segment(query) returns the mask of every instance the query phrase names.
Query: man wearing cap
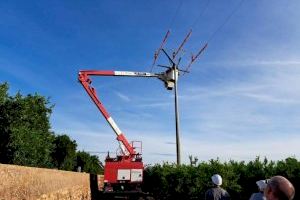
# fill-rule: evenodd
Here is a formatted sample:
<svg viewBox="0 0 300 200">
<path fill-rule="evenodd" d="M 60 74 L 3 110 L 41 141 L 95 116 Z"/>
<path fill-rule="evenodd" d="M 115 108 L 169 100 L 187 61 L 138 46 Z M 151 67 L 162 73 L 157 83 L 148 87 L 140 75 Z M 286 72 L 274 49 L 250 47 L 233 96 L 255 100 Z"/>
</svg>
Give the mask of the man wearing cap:
<svg viewBox="0 0 300 200">
<path fill-rule="evenodd" d="M 266 180 L 260 180 L 256 182 L 256 183 L 258 187 L 259 192 L 257 193 L 253 193 L 250 198 L 249 200 L 266 200 L 266 198 L 264 196 L 264 191 L 267 185 Z"/>
<path fill-rule="evenodd" d="M 227 191 L 220 187 L 222 184 L 222 177 L 218 174 L 216 174 L 211 177 L 211 179 L 213 184 L 214 184 L 213 188 L 210 189 L 206 191 L 205 196 L 205 200 L 230 200 L 230 197 Z"/>
<path fill-rule="evenodd" d="M 295 190 L 293 185 L 292 184 L 289 180 L 282 176 L 274 176 L 268 181 L 267 186 L 264 193 L 267 200 L 290 200 L 294 199 L 295 194 Z"/>
</svg>

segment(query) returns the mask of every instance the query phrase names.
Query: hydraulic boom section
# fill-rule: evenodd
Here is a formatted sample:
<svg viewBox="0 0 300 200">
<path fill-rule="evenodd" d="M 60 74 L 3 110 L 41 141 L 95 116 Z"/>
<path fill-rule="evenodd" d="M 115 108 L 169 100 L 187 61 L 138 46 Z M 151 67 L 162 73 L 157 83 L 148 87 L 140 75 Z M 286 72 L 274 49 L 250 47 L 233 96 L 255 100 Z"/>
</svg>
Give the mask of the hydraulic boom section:
<svg viewBox="0 0 300 200">
<path fill-rule="evenodd" d="M 112 71 L 80 71 L 79 73 L 79 77 L 78 77 L 80 82 L 95 104 L 113 130 L 116 134 L 117 135 L 117 139 L 120 143 L 120 147 L 124 156 L 129 156 L 124 158 L 131 158 L 135 156 L 136 154 L 133 148 L 128 141 L 113 119 L 106 110 L 105 108 L 99 99 L 97 95 L 96 91 L 91 85 L 92 81 L 90 78 L 91 75 L 104 76 L 114 76 L 114 72 Z"/>
</svg>

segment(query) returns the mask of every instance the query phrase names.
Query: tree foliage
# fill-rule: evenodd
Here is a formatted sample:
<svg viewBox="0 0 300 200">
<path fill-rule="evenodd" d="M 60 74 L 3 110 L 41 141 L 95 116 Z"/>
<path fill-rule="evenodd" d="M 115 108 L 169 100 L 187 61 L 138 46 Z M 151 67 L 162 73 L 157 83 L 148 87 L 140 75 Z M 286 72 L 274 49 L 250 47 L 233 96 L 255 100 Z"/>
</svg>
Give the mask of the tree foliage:
<svg viewBox="0 0 300 200">
<path fill-rule="evenodd" d="M 97 156 L 92 156 L 88 153 L 84 151 L 78 151 L 76 157 L 77 162 L 76 167 L 76 169 L 80 168 L 82 172 L 85 172 L 93 174 L 99 174 L 103 172 L 103 170 L 100 166 L 100 162 Z"/>
<path fill-rule="evenodd" d="M 54 149 L 52 153 L 52 157 L 54 166 L 59 169 L 65 170 L 69 170 L 70 171 L 74 169 L 76 161 L 76 149 L 77 145 L 75 140 L 71 140 L 70 137 L 64 134 L 65 135 L 61 135 L 55 136 L 54 142 Z"/>
<path fill-rule="evenodd" d="M 6 84 L 1 85 L 1 89 L 0 120 L 0 161 L 6 163 L 10 163 L 22 165 L 44 167 L 51 167 L 51 154 L 53 146 L 52 142 L 54 137 L 52 133 L 49 131 L 50 127 L 49 119 L 51 112 L 51 107 L 49 104 L 49 100 L 39 94 L 23 96 L 19 93 L 14 96 L 7 96 L 8 85 Z"/>
<path fill-rule="evenodd" d="M 0 105 L 3 105 L 8 98 L 8 83 L 2 83 L 4 84 L 0 84 Z"/>
<path fill-rule="evenodd" d="M 232 160 L 228 162 L 221 163 L 218 159 L 200 163 L 196 166 L 170 164 L 166 163 L 161 165 L 155 165 L 151 167 L 147 167 L 144 174 L 144 190 L 153 194 L 156 199 L 204 199 L 205 191 L 211 187 L 211 176 L 217 173 L 221 175 L 223 179 L 223 183 L 222 187 L 226 189 L 233 199 L 248 200 L 253 192 L 257 192 L 256 180 L 266 179 L 276 175 L 280 175 L 284 176 L 290 180 L 298 191 L 300 188 L 300 162 L 294 158 L 288 158 L 284 160 L 276 162 L 270 161 L 266 159 L 262 160 L 258 157 L 256 159 L 247 163 L 243 161 L 238 162 Z M 297 200 L 297 192 L 295 198 Z"/>
<path fill-rule="evenodd" d="M 9 87 L 7 83 L 0 84 L 0 163 L 14 164 L 28 166 L 39 167 L 56 168 L 64 170 L 74 170 L 77 165 L 77 160 L 81 160 L 84 165 L 84 171 L 89 172 L 98 173 L 100 170 L 99 160 L 96 156 L 92 156 L 86 153 L 83 156 L 81 152 L 77 155 L 76 150 L 77 145 L 75 140 L 71 140 L 68 135 L 55 135 L 55 133 L 50 130 L 50 115 L 52 112 L 53 107 L 50 103 L 49 99 L 37 94 L 24 96 L 19 92 L 14 96 L 9 96 L 8 91 Z"/>
</svg>

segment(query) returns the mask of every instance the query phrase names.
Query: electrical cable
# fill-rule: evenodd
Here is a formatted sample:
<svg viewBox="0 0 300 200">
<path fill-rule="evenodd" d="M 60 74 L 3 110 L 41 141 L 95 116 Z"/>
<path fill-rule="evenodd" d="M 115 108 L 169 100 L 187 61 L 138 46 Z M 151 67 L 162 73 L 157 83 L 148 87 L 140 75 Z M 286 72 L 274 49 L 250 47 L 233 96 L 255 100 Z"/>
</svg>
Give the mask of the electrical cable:
<svg viewBox="0 0 300 200">
<path fill-rule="evenodd" d="M 192 57 L 192 59 L 186 70 L 187 72 L 188 70 L 192 64 L 202 52 L 206 49 L 208 44 L 216 35 L 224 26 L 230 19 L 234 14 L 241 6 L 244 2 L 246 0 L 241 0 L 238 4 L 225 19 L 223 23 L 212 33 L 207 41 L 204 46 L 195 57 Z M 207 8 L 208 4 L 208 2 L 205 7 L 197 20 L 199 20 L 202 15 Z M 196 24 L 196 20 L 193 25 L 195 26 Z"/>
<path fill-rule="evenodd" d="M 191 28 L 195 27 L 197 23 L 198 23 L 200 19 L 203 15 L 207 9 L 209 5 L 210 1 L 211 0 L 207 0 L 207 1 L 204 7 L 201 12 L 200 12 L 198 16 L 192 25 Z"/>
<path fill-rule="evenodd" d="M 171 28 L 173 25 L 176 17 L 182 5 L 183 1 L 184 0 L 179 0 L 179 3 L 177 7 L 174 15 L 170 22 L 170 24 L 169 28 Z"/>
<path fill-rule="evenodd" d="M 182 5 L 183 1 L 184 0 L 179 0 L 179 3 L 172 18 L 171 19 L 169 26 L 169 29 L 162 44 L 164 43 L 170 32 L 170 29 L 173 25 L 175 21 L 175 19 Z M 159 50 L 156 55 L 156 52 L 154 56 L 154 61 L 152 65 L 151 67 L 150 65 L 150 72 L 152 72 L 155 62 L 158 56 Z"/>
<path fill-rule="evenodd" d="M 211 35 L 207 41 L 207 43 L 211 41 L 215 36 L 223 27 L 230 19 L 234 14 L 241 6 L 244 2 L 246 0 L 241 0 L 239 3 L 232 11 L 227 17 L 224 21 Z"/>
<path fill-rule="evenodd" d="M 223 23 L 210 35 L 205 45 L 206 46 L 216 35 L 228 22 L 235 13 L 242 5 L 245 1 L 246 0 L 240 0 L 240 1 L 237 5 L 230 13 L 225 19 Z M 191 27 L 192 28 L 196 26 L 196 25 L 199 21 L 207 9 L 210 3 L 210 0 L 207 0 L 207 1 L 202 10 L 199 14 L 197 18 L 195 20 Z M 173 17 L 172 18 L 170 22 L 170 28 L 173 26 L 175 19 L 182 5 L 183 1 L 184 0 L 179 0 L 179 3 L 177 7 Z M 151 69 L 150 71 L 152 71 L 153 67 L 153 65 Z M 203 52 L 201 51 L 200 51 L 201 53 Z M 191 61 L 194 62 L 194 61 L 195 60 Z"/>
</svg>

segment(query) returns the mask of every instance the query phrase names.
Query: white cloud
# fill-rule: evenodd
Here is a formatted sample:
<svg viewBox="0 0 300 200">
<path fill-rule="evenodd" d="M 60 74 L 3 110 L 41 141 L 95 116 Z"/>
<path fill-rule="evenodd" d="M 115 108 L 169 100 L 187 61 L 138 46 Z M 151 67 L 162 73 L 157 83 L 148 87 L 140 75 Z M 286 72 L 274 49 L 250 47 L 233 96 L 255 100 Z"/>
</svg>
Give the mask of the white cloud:
<svg viewBox="0 0 300 200">
<path fill-rule="evenodd" d="M 146 107 L 155 108 L 160 107 L 162 108 L 167 107 L 171 107 L 169 106 L 173 103 L 169 102 L 154 102 L 145 104 L 142 103 L 135 106 L 138 107 Z"/>
<path fill-rule="evenodd" d="M 283 135 L 279 136 L 273 135 L 263 135 L 254 139 L 245 139 L 240 142 L 231 142 L 218 140 L 217 136 L 214 140 L 209 140 L 202 138 L 192 140 L 188 139 L 184 140 L 184 148 L 185 158 L 189 154 L 196 156 L 201 160 L 207 160 L 218 157 L 222 160 L 227 160 L 231 159 L 238 160 L 249 160 L 253 159 L 257 156 L 265 157 L 265 155 L 268 159 L 277 160 L 283 159 L 289 156 L 295 156 L 299 158 L 300 156 L 299 152 L 300 148 L 298 144 L 300 139 L 299 135 L 289 135 L 289 138 Z"/>
<path fill-rule="evenodd" d="M 255 100 L 256 100 L 269 103 L 275 103 L 288 104 L 292 103 L 292 104 L 296 103 L 300 103 L 300 101 L 295 101 L 291 99 L 283 98 L 278 98 L 270 95 L 264 94 L 257 94 L 249 93 L 246 93 L 242 94 L 243 96 L 253 98 Z"/>
<path fill-rule="evenodd" d="M 293 60 L 236 60 L 212 61 L 200 63 L 203 65 L 210 66 L 210 65 L 214 66 L 218 66 L 237 67 L 247 67 L 251 66 L 270 67 L 279 67 L 277 66 L 283 67 L 287 66 L 300 67 L 300 60 L 296 60 L 292 59 Z"/>
<path fill-rule="evenodd" d="M 121 99 L 126 102 L 130 102 L 131 100 L 129 97 L 119 92 L 115 91 L 115 94 Z"/>
</svg>

